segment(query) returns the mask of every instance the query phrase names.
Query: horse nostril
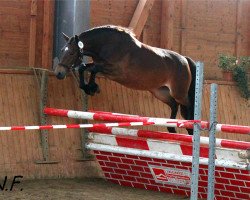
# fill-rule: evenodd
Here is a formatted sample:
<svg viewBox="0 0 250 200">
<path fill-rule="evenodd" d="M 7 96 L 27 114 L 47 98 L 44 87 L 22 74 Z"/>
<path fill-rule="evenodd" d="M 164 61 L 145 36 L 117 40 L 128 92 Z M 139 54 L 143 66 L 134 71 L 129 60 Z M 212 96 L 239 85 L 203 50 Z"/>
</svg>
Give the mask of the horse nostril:
<svg viewBox="0 0 250 200">
<path fill-rule="evenodd" d="M 56 76 L 58 79 L 64 79 L 65 75 L 64 73 L 60 72 L 58 72 Z"/>
</svg>

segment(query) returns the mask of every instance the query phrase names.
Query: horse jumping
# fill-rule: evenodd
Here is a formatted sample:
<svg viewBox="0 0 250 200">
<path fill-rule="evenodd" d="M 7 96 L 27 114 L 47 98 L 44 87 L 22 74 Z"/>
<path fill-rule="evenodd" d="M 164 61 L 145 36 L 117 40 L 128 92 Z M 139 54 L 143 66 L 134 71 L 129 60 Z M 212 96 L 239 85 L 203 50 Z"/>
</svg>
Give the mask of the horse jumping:
<svg viewBox="0 0 250 200">
<path fill-rule="evenodd" d="M 194 62 L 191 58 L 183 56 L 174 51 L 153 47 L 145 44 L 136 39 L 132 31 L 124 27 L 108 25 L 93 28 L 71 38 L 64 34 L 66 43 L 62 50 L 62 54 L 59 63 L 54 70 L 55 74 L 58 79 L 64 79 L 69 71 L 80 65 L 79 69 L 80 83 L 80 88 L 90 95 L 94 95 L 99 89 L 98 85 L 95 82 L 95 77 L 98 72 L 104 76 L 129 88 L 140 90 L 145 90 L 150 92 L 158 99 L 170 106 L 171 110 L 170 118 L 175 120 L 180 105 L 181 110 L 181 114 L 184 119 L 190 120 L 194 119 L 194 102 L 196 67 Z M 91 56 L 93 63 L 81 64 L 83 56 Z M 83 73 L 86 70 L 91 72 L 88 84 L 85 84 Z M 168 126 L 168 132 L 176 132 L 175 128 Z M 187 129 L 189 134 L 193 134 L 192 129 Z"/>
</svg>

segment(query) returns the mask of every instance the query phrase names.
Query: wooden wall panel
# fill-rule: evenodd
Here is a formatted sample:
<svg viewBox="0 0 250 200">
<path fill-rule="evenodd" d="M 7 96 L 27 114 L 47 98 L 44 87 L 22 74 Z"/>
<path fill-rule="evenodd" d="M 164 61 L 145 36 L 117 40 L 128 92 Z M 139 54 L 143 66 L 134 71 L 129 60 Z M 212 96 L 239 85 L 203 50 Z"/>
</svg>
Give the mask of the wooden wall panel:
<svg viewBox="0 0 250 200">
<path fill-rule="evenodd" d="M 149 16 L 145 25 L 144 31 L 146 31 L 147 35 L 147 44 L 154 46 L 160 47 L 161 33 L 161 8 L 162 2 L 159 0 L 155 0 Z"/>
<path fill-rule="evenodd" d="M 237 1 L 233 0 L 225 1 L 223 0 L 219 1 L 203 0 L 198 2 L 195 0 L 188 0 L 186 16 L 188 20 L 187 21 L 186 28 L 189 29 L 194 30 L 198 32 L 219 32 L 235 34 L 236 19 Z M 230 23 L 226 23 L 227 21 L 229 22 L 230 20 Z"/>
<path fill-rule="evenodd" d="M 237 1 L 210 1 L 208 0 L 199 2 L 191 0 L 187 2 L 187 8 L 185 12 L 186 22 L 184 26 L 186 35 L 185 48 L 185 54 L 191 57 L 196 60 L 202 60 L 205 64 L 205 77 L 208 79 L 220 79 L 221 77 L 220 71 L 217 66 L 218 61 L 218 55 L 221 53 L 225 53 L 233 55 L 235 54 L 235 38 L 236 32 Z"/>
<path fill-rule="evenodd" d="M 0 59 L 0 68 L 4 66 L 20 66 L 20 65 L 24 66 L 28 64 L 27 56 L 28 56 L 27 50 L 29 41 L 29 2 L 27 1 L 16 1 L 4 0 L 0 2 Z"/>
<path fill-rule="evenodd" d="M 250 19 L 249 21 L 250 15 L 250 4 L 248 0 L 242 0 L 238 1 L 237 20 L 237 25 L 236 46 L 236 50 L 237 50 L 236 54 L 239 55 L 249 56 L 250 54 Z"/>
<path fill-rule="evenodd" d="M 172 1 L 162 1 L 161 6 L 162 10 L 161 11 L 162 15 L 161 16 L 161 43 L 160 47 L 163 48 L 173 50 L 174 44 L 174 21 L 175 5 L 175 1 L 171 2 Z"/>
<path fill-rule="evenodd" d="M 91 20 L 91 26 L 97 26 L 107 24 L 112 24 L 124 26 L 128 26 L 135 10 L 138 2 L 138 0 L 133 1 L 129 0 L 121 0 L 117 1 L 111 0 L 93 0 L 95 1 L 91 1 L 91 8 L 90 12 Z"/>
<path fill-rule="evenodd" d="M 101 1 L 95 0 L 91 2 L 91 9 L 90 14 L 91 22 L 91 26 L 98 26 L 108 24 L 120 25 L 123 26 L 128 27 L 131 20 L 134 12 L 139 1 L 137 0 L 134 1 L 128 0 L 117 1 L 113 0 L 103 0 Z M 161 14 L 160 9 L 161 11 L 161 0 L 155 0 L 153 7 L 148 18 L 145 26 L 144 31 L 147 31 L 148 35 L 148 44 L 155 46 L 159 46 L 160 42 L 160 36 Z"/>
<path fill-rule="evenodd" d="M 44 8 L 44 3 L 45 2 L 37 0 L 37 14 L 36 35 L 36 53 L 35 66 L 37 67 L 41 67 L 42 65 L 42 57 L 43 39 L 43 26 Z M 55 0 L 51 0 L 53 1 Z M 51 50 L 52 52 L 52 49 Z"/>
<path fill-rule="evenodd" d="M 44 2 L 43 6 L 44 10 L 43 19 L 43 29 L 42 48 L 42 67 L 44 68 L 51 69 L 53 64 L 52 62 L 53 58 L 53 53 L 52 48 L 53 50 L 53 44 L 54 20 L 55 6 L 55 2 L 53 1 L 42 1 Z"/>
<path fill-rule="evenodd" d="M 49 131 L 49 143 L 51 159 L 59 161 L 59 164 L 45 165 L 41 165 L 35 164 L 35 161 L 42 159 L 42 153 L 40 144 L 39 131 L 22 131 L 14 132 L 0 131 L 0 177 L 18 175 L 23 175 L 25 179 L 36 178 L 78 177 L 96 175 L 96 171 L 92 162 L 78 162 L 75 160 L 81 158 L 80 153 L 77 149 L 81 148 L 80 137 L 80 129 L 75 130 L 61 130 Z M 0 122 L 1 126 L 22 125 L 32 125 L 39 124 L 39 103 L 38 98 L 37 83 L 34 76 L 30 75 L 12 75 L 0 74 L 0 81 L 1 85 L 0 90 L 1 95 L 0 100 Z M 81 110 L 82 106 L 82 101 L 80 91 L 71 78 L 60 82 L 53 77 L 49 77 L 49 99 L 48 106 L 55 107 Z M 77 123 L 75 120 L 65 118 L 49 117 L 48 123 L 56 124 Z"/>
<path fill-rule="evenodd" d="M 229 34 L 223 34 L 211 33 L 201 32 L 191 31 L 191 30 L 186 32 L 186 39 L 187 37 L 185 49 L 186 49 L 186 54 L 195 60 L 201 60 L 205 65 L 205 75 L 206 79 L 220 79 L 221 77 L 220 70 L 218 67 L 218 55 L 223 52 L 232 55 L 234 54 L 234 50 L 235 44 L 234 45 L 235 35 Z"/>
<path fill-rule="evenodd" d="M 30 33 L 30 22 L 32 17 L 31 14 L 31 0 L 24 0 L 20 1 L 16 0 L 1 0 L 0 3 L 0 68 L 5 67 L 9 67 L 18 66 L 25 67 L 29 66 L 29 55 Z M 43 33 L 44 1 L 37 1 L 37 15 L 35 16 L 36 20 L 34 25 L 36 28 L 35 40 L 31 38 L 32 45 L 35 46 L 35 52 L 31 51 L 31 53 L 35 55 L 34 62 L 36 67 L 42 67 L 42 57 L 43 37 Z M 47 51 L 51 51 L 49 54 L 53 51 L 51 47 L 45 52 L 47 55 Z M 31 66 L 34 67 L 34 65 Z"/>
</svg>

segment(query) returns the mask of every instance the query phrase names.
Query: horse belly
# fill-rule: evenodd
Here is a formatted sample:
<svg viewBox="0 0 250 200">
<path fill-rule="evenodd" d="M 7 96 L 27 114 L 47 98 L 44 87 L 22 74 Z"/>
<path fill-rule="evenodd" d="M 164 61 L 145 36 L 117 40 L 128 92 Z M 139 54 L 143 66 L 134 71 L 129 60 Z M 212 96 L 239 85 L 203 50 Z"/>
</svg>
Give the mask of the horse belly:
<svg viewBox="0 0 250 200">
<path fill-rule="evenodd" d="M 156 81 L 154 77 L 153 80 L 151 77 L 149 78 L 137 76 L 128 76 L 124 77 L 121 77 L 113 79 L 113 81 L 117 82 L 126 87 L 129 88 L 137 90 L 150 90 L 161 87 L 161 86 L 166 85 L 167 85 L 167 83 L 162 81 L 157 80 Z"/>
</svg>

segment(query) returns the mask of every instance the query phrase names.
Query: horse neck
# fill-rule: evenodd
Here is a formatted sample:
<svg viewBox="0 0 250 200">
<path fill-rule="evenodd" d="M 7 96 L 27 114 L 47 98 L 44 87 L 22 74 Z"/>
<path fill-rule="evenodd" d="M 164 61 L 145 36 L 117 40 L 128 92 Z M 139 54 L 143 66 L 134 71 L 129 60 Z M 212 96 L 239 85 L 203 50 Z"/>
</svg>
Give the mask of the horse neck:
<svg viewBox="0 0 250 200">
<path fill-rule="evenodd" d="M 130 49 L 138 43 L 132 40 L 134 39 L 132 38 L 128 35 L 124 33 L 124 35 L 118 32 L 106 30 L 106 31 L 91 30 L 83 33 L 79 35 L 79 39 L 83 42 L 84 46 L 84 50 L 94 54 L 94 55 L 98 55 L 103 49 L 103 46 L 106 50 L 109 49 L 117 49 L 117 45 L 119 48 L 125 52 L 129 49 Z"/>
<path fill-rule="evenodd" d="M 105 39 L 104 39 L 106 35 L 105 33 L 103 34 L 101 34 L 97 32 L 86 31 L 88 32 L 84 32 L 81 34 L 79 36 L 80 41 L 82 41 L 85 47 L 89 50 L 95 50 L 99 48 L 105 44 L 107 40 Z"/>
</svg>

